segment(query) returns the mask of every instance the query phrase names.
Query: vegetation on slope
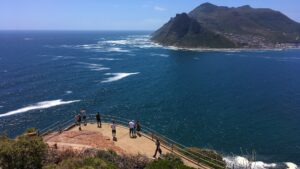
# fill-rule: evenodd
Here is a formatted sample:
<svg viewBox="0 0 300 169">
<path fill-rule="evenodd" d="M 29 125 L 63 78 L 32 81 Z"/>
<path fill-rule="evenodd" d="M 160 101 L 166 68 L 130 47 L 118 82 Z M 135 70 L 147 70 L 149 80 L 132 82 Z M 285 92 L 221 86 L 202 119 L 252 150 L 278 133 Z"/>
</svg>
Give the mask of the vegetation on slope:
<svg viewBox="0 0 300 169">
<path fill-rule="evenodd" d="M 153 33 L 152 40 L 165 45 L 183 47 L 190 47 L 197 48 L 195 47 L 216 48 L 230 48 L 237 47 L 237 44 L 235 44 L 223 36 L 208 30 L 203 27 L 194 19 L 189 17 L 185 12 L 181 14 L 177 14 L 175 18 L 173 18 L 161 28 Z"/>
<path fill-rule="evenodd" d="M 0 138 L 0 168 L 3 169 L 165 169 L 191 169 L 191 167 L 185 166 L 180 159 L 170 154 L 165 155 L 162 159 L 154 160 L 150 160 L 146 157 L 142 155 L 119 155 L 112 151 L 107 151 L 92 149 L 88 149 L 82 152 L 70 150 L 61 151 L 47 146 L 43 141 L 41 137 L 31 134 L 36 130 L 30 129 L 24 134 L 15 139 L 11 139 L 3 135 Z"/>
<path fill-rule="evenodd" d="M 198 47 L 205 48 L 275 48 L 279 46 L 290 47 L 299 46 L 300 42 L 300 23 L 297 23 L 280 12 L 271 9 L 259 8 L 253 8 L 247 5 L 235 8 L 214 5 L 209 3 L 204 3 L 187 14 L 186 13 L 178 14 L 159 29 L 152 34 L 152 40 L 163 45 L 172 46 L 192 48 Z"/>
</svg>

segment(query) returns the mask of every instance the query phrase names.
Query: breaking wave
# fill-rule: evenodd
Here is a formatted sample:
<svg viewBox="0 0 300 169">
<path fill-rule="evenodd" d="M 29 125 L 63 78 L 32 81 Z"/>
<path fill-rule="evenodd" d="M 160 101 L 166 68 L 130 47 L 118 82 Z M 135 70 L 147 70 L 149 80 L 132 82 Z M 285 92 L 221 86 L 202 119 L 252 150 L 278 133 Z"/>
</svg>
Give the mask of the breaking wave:
<svg viewBox="0 0 300 169">
<path fill-rule="evenodd" d="M 70 56 L 64 56 L 58 55 L 60 56 L 53 56 L 53 60 L 67 59 L 73 59 L 76 57 Z"/>
<path fill-rule="evenodd" d="M 151 56 L 156 56 L 165 57 L 169 57 L 169 55 L 165 54 L 160 54 L 152 53 Z"/>
<path fill-rule="evenodd" d="M 287 167 L 287 169 L 299 169 L 299 167 L 295 164 L 290 162 L 286 162 L 285 164 Z"/>
<path fill-rule="evenodd" d="M 64 101 L 60 99 L 59 100 L 55 100 L 39 102 L 32 105 L 15 110 L 7 112 L 8 113 L 0 114 L 0 117 L 4 117 L 9 116 L 26 112 L 33 110 L 44 109 L 61 105 L 69 104 L 77 102 L 81 101 L 80 100 Z"/>
<path fill-rule="evenodd" d="M 65 91 L 66 94 L 72 94 L 74 92 L 70 91 Z"/>
<path fill-rule="evenodd" d="M 125 39 L 126 40 L 111 40 L 105 41 L 106 43 L 115 44 L 124 45 L 129 43 L 129 41 Z"/>
<path fill-rule="evenodd" d="M 114 58 L 90 58 L 91 60 L 95 60 L 106 61 L 111 61 L 120 60 L 122 59 Z"/>
<path fill-rule="evenodd" d="M 291 162 L 277 163 L 267 163 L 260 161 L 250 161 L 244 157 L 240 156 L 237 156 L 233 157 L 224 157 L 223 159 L 226 163 L 228 168 L 233 168 L 233 167 L 237 169 L 251 168 L 252 169 L 283 169 L 281 168 L 290 169 L 299 169 L 297 165 Z"/>
<path fill-rule="evenodd" d="M 108 70 L 111 68 L 105 67 L 102 66 L 104 65 L 92 63 L 79 62 L 80 64 L 87 65 L 85 66 L 91 70 L 95 71 L 99 71 Z"/>
<path fill-rule="evenodd" d="M 118 47 L 110 47 L 112 48 L 107 48 L 106 51 L 109 52 L 130 52 L 130 50 L 126 50 Z"/>
<path fill-rule="evenodd" d="M 139 72 L 136 72 L 132 73 L 107 73 L 104 75 L 111 76 L 113 77 L 110 77 L 103 81 L 100 82 L 102 83 L 106 83 L 120 80 L 126 77 L 133 75 L 139 74 Z"/>
<path fill-rule="evenodd" d="M 128 48 L 128 47 L 137 48 L 155 48 L 162 47 L 162 46 L 152 42 L 149 35 L 133 35 L 131 36 L 127 36 L 120 39 L 114 40 L 108 40 L 102 39 L 100 40 L 96 43 L 92 44 L 72 45 L 60 45 L 60 47 L 67 48 L 79 49 L 83 49 L 95 52 L 131 52 Z"/>
</svg>

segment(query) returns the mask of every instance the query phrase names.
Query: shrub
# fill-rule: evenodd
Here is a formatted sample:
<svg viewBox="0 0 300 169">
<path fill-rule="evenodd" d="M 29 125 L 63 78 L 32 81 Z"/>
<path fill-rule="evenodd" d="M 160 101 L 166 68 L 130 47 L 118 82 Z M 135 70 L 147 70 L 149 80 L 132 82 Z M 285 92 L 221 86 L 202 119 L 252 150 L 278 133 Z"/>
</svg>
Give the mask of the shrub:
<svg viewBox="0 0 300 169">
<path fill-rule="evenodd" d="M 191 147 L 187 149 L 190 153 L 194 154 L 201 158 L 197 158 L 193 157 L 195 160 L 205 164 L 214 168 L 222 169 L 226 168 L 226 164 L 224 160 L 223 159 L 222 155 L 213 150 L 207 149 L 203 149 L 195 147 Z M 199 155 L 200 154 L 202 155 Z"/>
<path fill-rule="evenodd" d="M 192 168 L 187 166 L 183 164 L 182 160 L 178 158 L 173 155 L 169 154 L 167 154 L 163 159 L 159 159 L 149 163 L 146 167 L 145 169 L 192 169 Z"/>
<path fill-rule="evenodd" d="M 9 138 L 5 136 L 1 136 L 0 139 L 0 168 L 5 169 L 17 168 L 18 169 L 38 169 L 42 168 L 42 162 L 45 156 L 46 151 L 47 147 L 45 143 L 43 141 L 41 137 L 35 136 L 31 136 L 31 137 L 24 135 L 22 135 L 18 137 L 18 138 L 14 140 Z"/>
<path fill-rule="evenodd" d="M 117 155 L 117 153 L 112 150 L 105 151 L 101 150 L 98 151 L 96 156 L 102 159 L 104 159 L 115 164 L 116 164 L 119 169 L 141 169 L 145 168 L 145 167 L 149 161 L 147 157 L 144 156 L 139 154 L 140 155 L 131 156 L 133 155 L 121 155 L 123 156 Z"/>
<path fill-rule="evenodd" d="M 25 133 L 32 133 L 37 131 L 37 129 L 35 128 L 29 128 L 27 129 L 26 129 Z"/>
<path fill-rule="evenodd" d="M 83 158 L 73 157 L 74 158 L 65 159 L 58 164 L 49 164 L 42 168 L 45 169 L 116 169 L 117 167 L 113 164 L 102 159 L 95 157 L 89 157 L 82 159 Z"/>
</svg>

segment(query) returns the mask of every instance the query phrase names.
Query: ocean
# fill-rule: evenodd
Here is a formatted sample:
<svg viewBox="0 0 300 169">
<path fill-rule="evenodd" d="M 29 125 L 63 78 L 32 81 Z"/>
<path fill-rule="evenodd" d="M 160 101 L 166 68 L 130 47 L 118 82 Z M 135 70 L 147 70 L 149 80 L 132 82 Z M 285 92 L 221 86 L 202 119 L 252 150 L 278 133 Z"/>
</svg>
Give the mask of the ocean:
<svg viewBox="0 0 300 169">
<path fill-rule="evenodd" d="M 140 120 L 142 124 L 150 127 L 186 146 L 202 147 L 216 150 L 224 154 L 228 160 L 238 160 L 234 157 L 248 155 L 255 151 L 257 161 L 263 161 L 264 167 L 290 162 L 300 165 L 300 50 L 284 50 L 280 51 L 264 50 L 242 51 L 235 50 L 223 52 L 219 51 L 190 51 L 164 47 L 154 44 L 149 40 L 151 32 L 141 31 L 0 31 L 0 132 L 5 133 L 11 137 L 21 134 L 26 128 L 32 127 L 43 128 L 59 120 L 72 118 L 82 108 L 86 108 L 88 113 L 94 113 L 98 111 L 104 114 L 110 114 Z"/>
</svg>

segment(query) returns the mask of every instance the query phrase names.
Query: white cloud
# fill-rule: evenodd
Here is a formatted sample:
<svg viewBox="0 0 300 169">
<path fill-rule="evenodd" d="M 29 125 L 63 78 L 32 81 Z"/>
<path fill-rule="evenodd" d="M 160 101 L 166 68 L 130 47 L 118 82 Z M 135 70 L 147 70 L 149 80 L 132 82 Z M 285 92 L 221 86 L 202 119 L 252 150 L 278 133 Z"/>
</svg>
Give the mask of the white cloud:
<svg viewBox="0 0 300 169">
<path fill-rule="evenodd" d="M 154 10 L 159 11 L 166 11 L 167 9 L 163 7 L 159 6 L 154 6 Z"/>
</svg>

